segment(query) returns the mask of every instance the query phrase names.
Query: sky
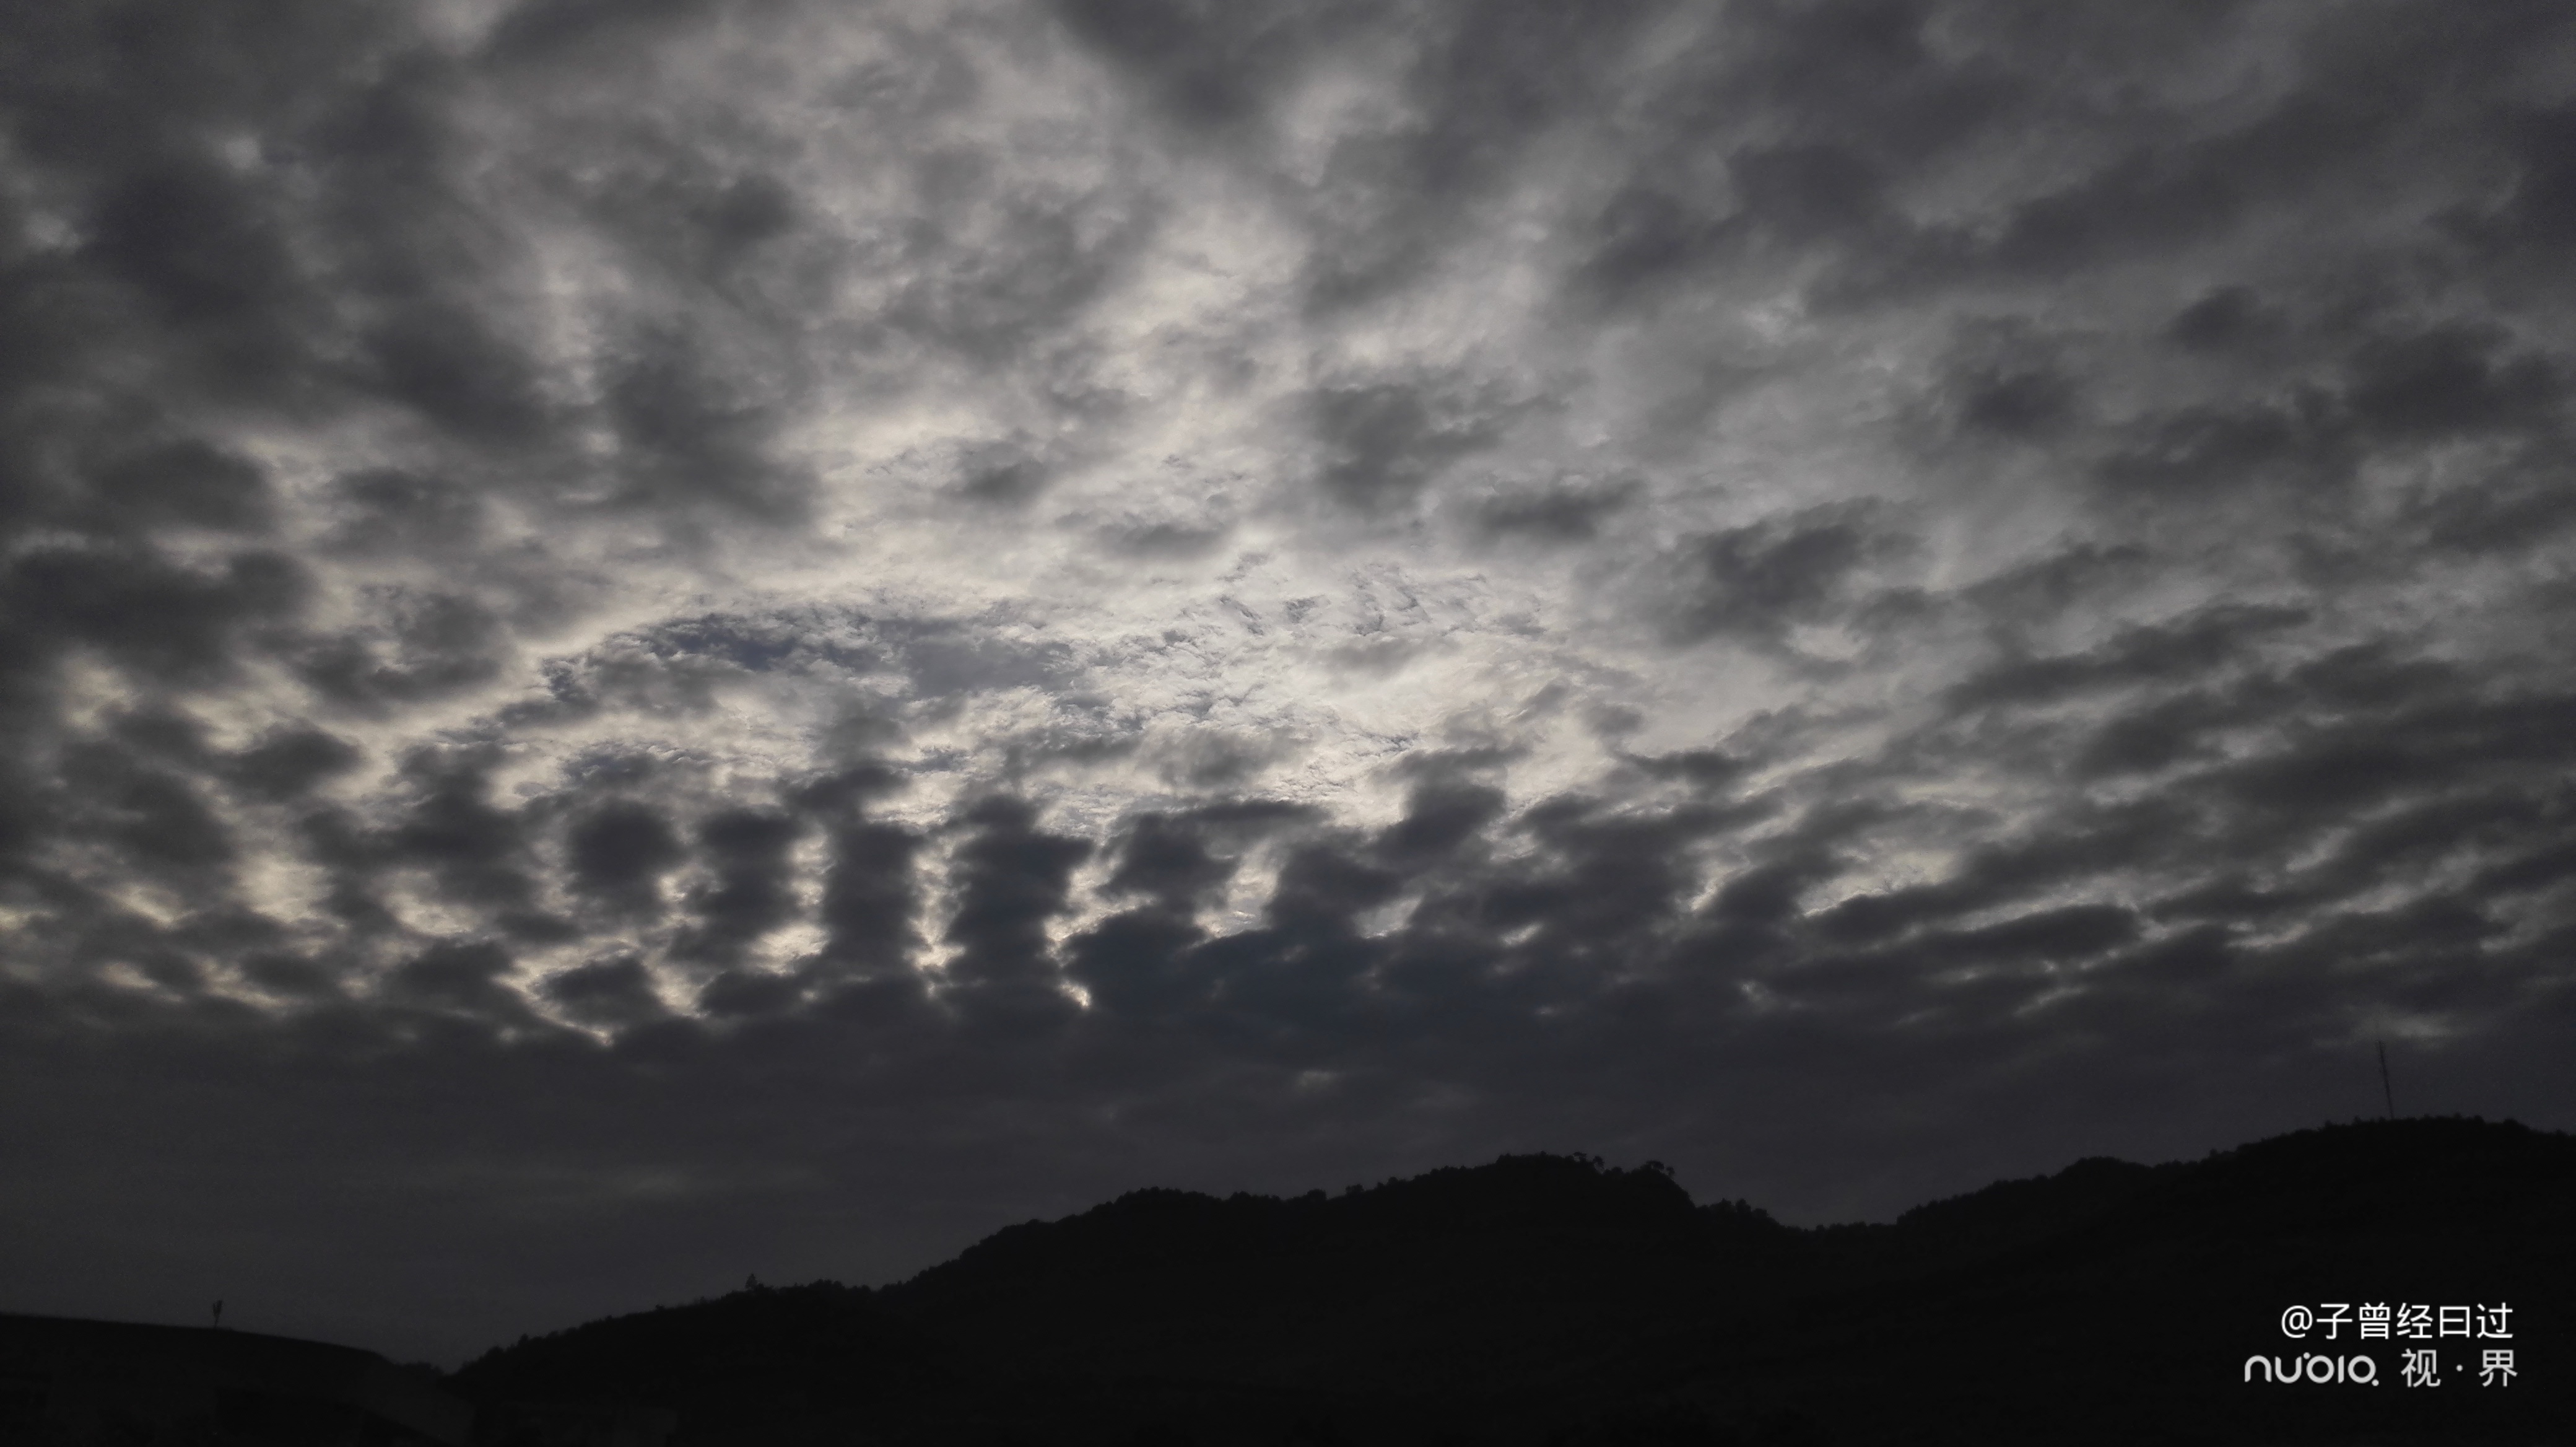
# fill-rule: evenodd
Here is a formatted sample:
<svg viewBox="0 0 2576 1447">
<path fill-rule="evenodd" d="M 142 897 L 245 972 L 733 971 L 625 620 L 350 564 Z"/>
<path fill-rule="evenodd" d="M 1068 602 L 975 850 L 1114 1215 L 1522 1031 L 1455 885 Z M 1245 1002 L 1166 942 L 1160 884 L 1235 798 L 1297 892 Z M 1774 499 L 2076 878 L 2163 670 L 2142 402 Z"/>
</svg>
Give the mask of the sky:
<svg viewBox="0 0 2576 1447">
<path fill-rule="evenodd" d="M 1797 1224 L 1868 1218 L 2093 1154 L 2162 1161 L 2383 1109 L 2382 1042 L 2397 1109 L 2576 1125 L 2576 480 L 2568 444 L 2576 363 L 2576 13 L 2561 4 L 1519 0 L 520 0 L 8 0 L 0 111 L 0 1309 L 235 1324 L 453 1363 L 499 1340 L 766 1280 L 894 1281 L 1001 1227 L 1151 1186 L 1302 1193 L 1538 1149 L 1667 1162 L 1698 1198 L 1746 1198 Z"/>
</svg>

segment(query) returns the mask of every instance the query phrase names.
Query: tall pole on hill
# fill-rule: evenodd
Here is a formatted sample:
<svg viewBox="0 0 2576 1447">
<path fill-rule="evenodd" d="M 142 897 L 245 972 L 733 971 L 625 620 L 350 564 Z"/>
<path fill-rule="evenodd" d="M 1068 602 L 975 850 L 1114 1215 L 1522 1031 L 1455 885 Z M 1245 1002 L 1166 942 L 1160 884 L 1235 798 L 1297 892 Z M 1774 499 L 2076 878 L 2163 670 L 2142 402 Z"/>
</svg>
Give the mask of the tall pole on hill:
<svg viewBox="0 0 2576 1447">
<path fill-rule="evenodd" d="M 2393 1091 L 2390 1086 L 2389 1075 L 2384 1040 L 2377 1042 L 2378 1062 L 2383 1085 L 2383 1092 L 2388 1118 L 2393 1120 Z"/>
</svg>

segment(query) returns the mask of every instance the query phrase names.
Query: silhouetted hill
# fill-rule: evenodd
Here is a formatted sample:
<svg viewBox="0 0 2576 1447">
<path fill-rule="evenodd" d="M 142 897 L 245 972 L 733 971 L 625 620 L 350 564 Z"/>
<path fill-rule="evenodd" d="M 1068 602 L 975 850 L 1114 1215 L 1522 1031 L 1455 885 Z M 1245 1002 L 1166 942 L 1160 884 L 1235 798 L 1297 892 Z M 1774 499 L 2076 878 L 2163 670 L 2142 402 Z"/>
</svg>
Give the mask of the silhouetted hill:
<svg viewBox="0 0 2576 1447">
<path fill-rule="evenodd" d="M 601 1320 L 487 1353 L 450 1376 L 450 1388 L 484 1408 L 529 1401 L 652 1403 L 680 1413 L 685 1441 L 710 1440 L 711 1424 L 724 1423 L 724 1440 L 800 1441 L 829 1424 L 902 1419 L 971 1385 L 945 1352 L 925 1342 L 917 1329 L 889 1315 L 870 1290 L 820 1282 L 788 1288 L 753 1286 L 719 1299 Z"/>
<path fill-rule="evenodd" d="M 468 1404 L 441 1390 L 430 1368 L 396 1365 L 373 1353 L 343 1345 L 225 1329 L 0 1313 L 0 1444 L 116 1444 L 120 1447 L 245 1443 L 274 1447 L 363 1442 L 379 1447 L 466 1447 L 473 1419 Z"/>
<path fill-rule="evenodd" d="M 1736 1297 L 1778 1292 L 1794 1275 L 1797 1235 L 1750 1211 L 1703 1212 L 1659 1169 L 1620 1171 L 1581 1159 L 1520 1155 L 1474 1169 L 1452 1168 L 1330 1198 L 1209 1197 L 1169 1191 L 1141 1191 L 1067 1220 L 1012 1228 L 885 1294 L 888 1305 L 947 1339 L 975 1341 L 1021 1370 L 1086 1379 L 1220 1380 L 1288 1389 L 1329 1382 L 1342 1391 L 1404 1393 L 1430 1380 L 1473 1395 L 1513 1388 L 1581 1357 L 1588 1345 L 1637 1321 L 1698 1313 Z"/>
<path fill-rule="evenodd" d="M 1721 1415 L 1793 1406 L 1831 1430 L 1824 1440 L 1870 1442 L 2096 1441 L 2101 1442 L 2531 1443 L 2576 1441 L 2566 1303 L 2576 1302 L 2576 1138 L 2469 1120 L 2406 1120 L 2307 1130 L 2132 1178 L 2125 1195 L 2082 1183 L 2052 1224 L 1983 1254 L 1970 1252 L 1929 1271 L 1909 1271 L 1901 1248 L 1877 1277 L 1793 1300 L 1756 1329 L 1729 1323 L 1659 1346 L 1658 1365 L 1688 1379 L 1679 1390 Z M 2278 1323 L 2287 1306 L 2328 1304 L 2514 1305 L 2513 1341 L 2358 1342 L 2349 1323 L 2331 1344 L 2339 1353 L 2372 1349 L 2386 1385 L 2265 1387 L 2242 1378 L 2247 1355 L 2297 1357 L 2330 1343 L 2285 1338 Z M 1933 1214 L 1950 1240 L 1986 1235 L 1974 1205 L 1995 1187 L 1871 1231 L 1898 1237 Z M 2401 1387 L 2396 1367 L 2408 1345 L 2442 1351 L 2444 1387 Z M 2477 1351 L 2510 1346 L 2526 1371 L 2509 1388 L 2478 1388 Z"/>
<path fill-rule="evenodd" d="M 1519 1156 L 1331 1196 L 1280 1198 L 1140 1190 L 1072 1218 L 1008 1228 L 914 1279 L 876 1292 L 817 1284 L 613 1319 L 491 1353 L 456 1375 L 456 1390 L 481 1401 L 581 1395 L 655 1401 L 679 1409 L 681 1444 L 842 1440 L 1148 1443 L 1437 1441 L 1511 1443 L 2572 1442 L 2567 1306 L 2576 1296 L 2576 1138 L 2468 1120 L 2411 1120 L 2305 1131 L 2183 1164 L 2149 1167 L 2098 1159 L 1914 1209 L 1892 1224 L 1791 1230 L 1741 1202 L 1696 1207 L 1660 1167 L 1618 1170 L 1586 1157 Z M 2371 1341 L 2382 1386 L 2244 1383 L 2248 1354 L 2296 1358 L 2327 1343 L 2282 1336 L 2286 1306 L 2376 1302 L 2511 1306 L 2519 1375 L 2510 1387 L 2479 1388 L 2475 1352 L 2505 1341 Z M 2445 1353 L 2443 1387 L 2399 1386 L 2400 1350 L 2417 1344 Z M 2343 1326 L 2337 1352 L 2364 1349 Z"/>
</svg>

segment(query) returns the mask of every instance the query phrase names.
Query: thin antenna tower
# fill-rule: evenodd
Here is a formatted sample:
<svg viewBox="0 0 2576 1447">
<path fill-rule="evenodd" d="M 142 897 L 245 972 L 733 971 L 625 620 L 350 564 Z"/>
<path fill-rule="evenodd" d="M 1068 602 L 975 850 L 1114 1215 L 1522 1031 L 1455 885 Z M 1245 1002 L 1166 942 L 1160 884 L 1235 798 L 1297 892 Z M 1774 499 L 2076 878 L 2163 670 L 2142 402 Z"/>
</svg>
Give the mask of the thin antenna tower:
<svg viewBox="0 0 2576 1447">
<path fill-rule="evenodd" d="M 2393 1092 L 2390 1087 L 2389 1076 L 2384 1040 L 2377 1042 L 2379 1070 L 2382 1077 L 2384 1100 L 2386 1104 L 2388 1118 L 2393 1120 L 2394 1115 L 2393 1102 Z"/>
</svg>

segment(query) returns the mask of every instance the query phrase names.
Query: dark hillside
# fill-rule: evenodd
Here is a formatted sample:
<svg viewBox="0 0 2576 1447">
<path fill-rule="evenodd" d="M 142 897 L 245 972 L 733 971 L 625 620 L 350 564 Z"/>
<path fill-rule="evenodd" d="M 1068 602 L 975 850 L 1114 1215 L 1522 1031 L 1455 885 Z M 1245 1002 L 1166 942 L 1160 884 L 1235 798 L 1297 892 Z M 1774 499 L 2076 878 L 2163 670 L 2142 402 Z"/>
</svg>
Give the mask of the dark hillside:
<svg viewBox="0 0 2576 1447">
<path fill-rule="evenodd" d="M 1613 1170 L 1592 1159 L 1526 1155 L 1349 1192 L 1284 1199 L 1142 1190 L 1066 1220 L 1013 1227 L 907 1282 L 875 1292 L 827 1286 L 743 1292 L 720 1301 L 605 1321 L 485 1356 L 456 1377 L 477 1399 L 610 1396 L 677 1407 L 682 1441 L 1375 1442 L 1571 1443 L 2572 1442 L 2567 1304 L 2576 1299 L 2576 1139 L 2471 1120 L 2411 1120 L 2304 1131 L 2182 1165 L 2147 1167 L 2099 1159 L 1927 1205 L 1887 1225 L 1791 1230 L 1739 1202 L 1696 1207 L 1659 1167 Z M 2443 1342 L 2444 1386 L 2399 1386 L 2402 1341 L 2369 1342 L 2382 1385 L 2246 1385 L 2244 1358 L 2364 1350 L 2346 1326 L 2333 1343 L 2282 1336 L 2286 1306 L 2376 1302 L 2513 1306 L 2518 1380 L 2482 1391 L 2474 1339 Z"/>
<path fill-rule="evenodd" d="M 2056 1430 L 2100 1442 L 2462 1443 L 2576 1441 L 2576 1346 L 2566 1308 L 2576 1301 L 2576 1138 L 2472 1120 L 2406 1120 L 2307 1130 L 2154 1172 L 2141 1189 L 1991 1254 L 1915 1274 L 1895 1251 L 1880 1279 L 1799 1299 L 1758 1329 L 1723 1323 L 1662 1358 L 1692 1398 L 1728 1415 L 1793 1404 L 1847 1442 L 2040 1441 Z M 2294 1341 L 2278 1325 L 2286 1307 L 2328 1304 L 2513 1305 L 2512 1340 L 2357 1341 L 2354 1324 Z M 2247 1386 L 2244 1359 L 2256 1353 L 2286 1358 L 2370 1350 L 2382 1386 Z M 2403 1348 L 2430 1346 L 2442 1354 L 2442 1387 L 2410 1390 L 2399 1383 Z M 1941 1204 L 1945 1233 L 1990 1236 L 1977 1208 L 1994 1190 Z M 2479 1388 L 2479 1351 L 2509 1346 L 2523 1371 L 2509 1387 Z"/>
<path fill-rule="evenodd" d="M 1801 1285 L 1812 1290 L 1888 1281 L 1973 1266 L 2067 1234 L 2142 1196 L 2158 1183 L 2188 1168 L 2178 1165 L 2152 1167 L 2095 1156 L 2077 1162 L 2054 1175 L 1998 1182 L 1973 1192 L 1912 1207 L 1893 1223 L 1826 1226 L 1799 1233 L 1806 1253 Z"/>
<path fill-rule="evenodd" d="M 889 1306 L 944 1337 L 973 1340 L 1027 1371 L 1082 1378 L 1212 1379 L 1281 1388 L 1329 1382 L 1347 1390 L 1412 1392 L 1428 1381 L 1474 1396 L 1525 1384 L 1583 1356 L 1586 1346 L 1650 1320 L 1689 1318 L 1784 1290 L 1796 1277 L 1799 1237 L 1755 1212 L 1705 1213 L 1657 1169 L 1610 1170 L 1588 1160 L 1522 1155 L 1472 1169 L 1451 1169 L 1333 1197 L 1217 1199 L 1167 1191 L 1138 1192 L 1069 1220 L 1012 1228 L 885 1294 Z"/>
<path fill-rule="evenodd" d="M 848 1423 L 906 1421 L 927 1403 L 946 1400 L 970 1386 L 965 1373 L 881 1307 L 872 1291 L 825 1282 L 787 1288 L 752 1286 L 719 1299 L 600 1320 L 488 1352 L 450 1376 L 450 1388 L 487 1411 L 518 1402 L 647 1403 L 677 1411 L 684 1441 L 825 1441 Z"/>
</svg>

